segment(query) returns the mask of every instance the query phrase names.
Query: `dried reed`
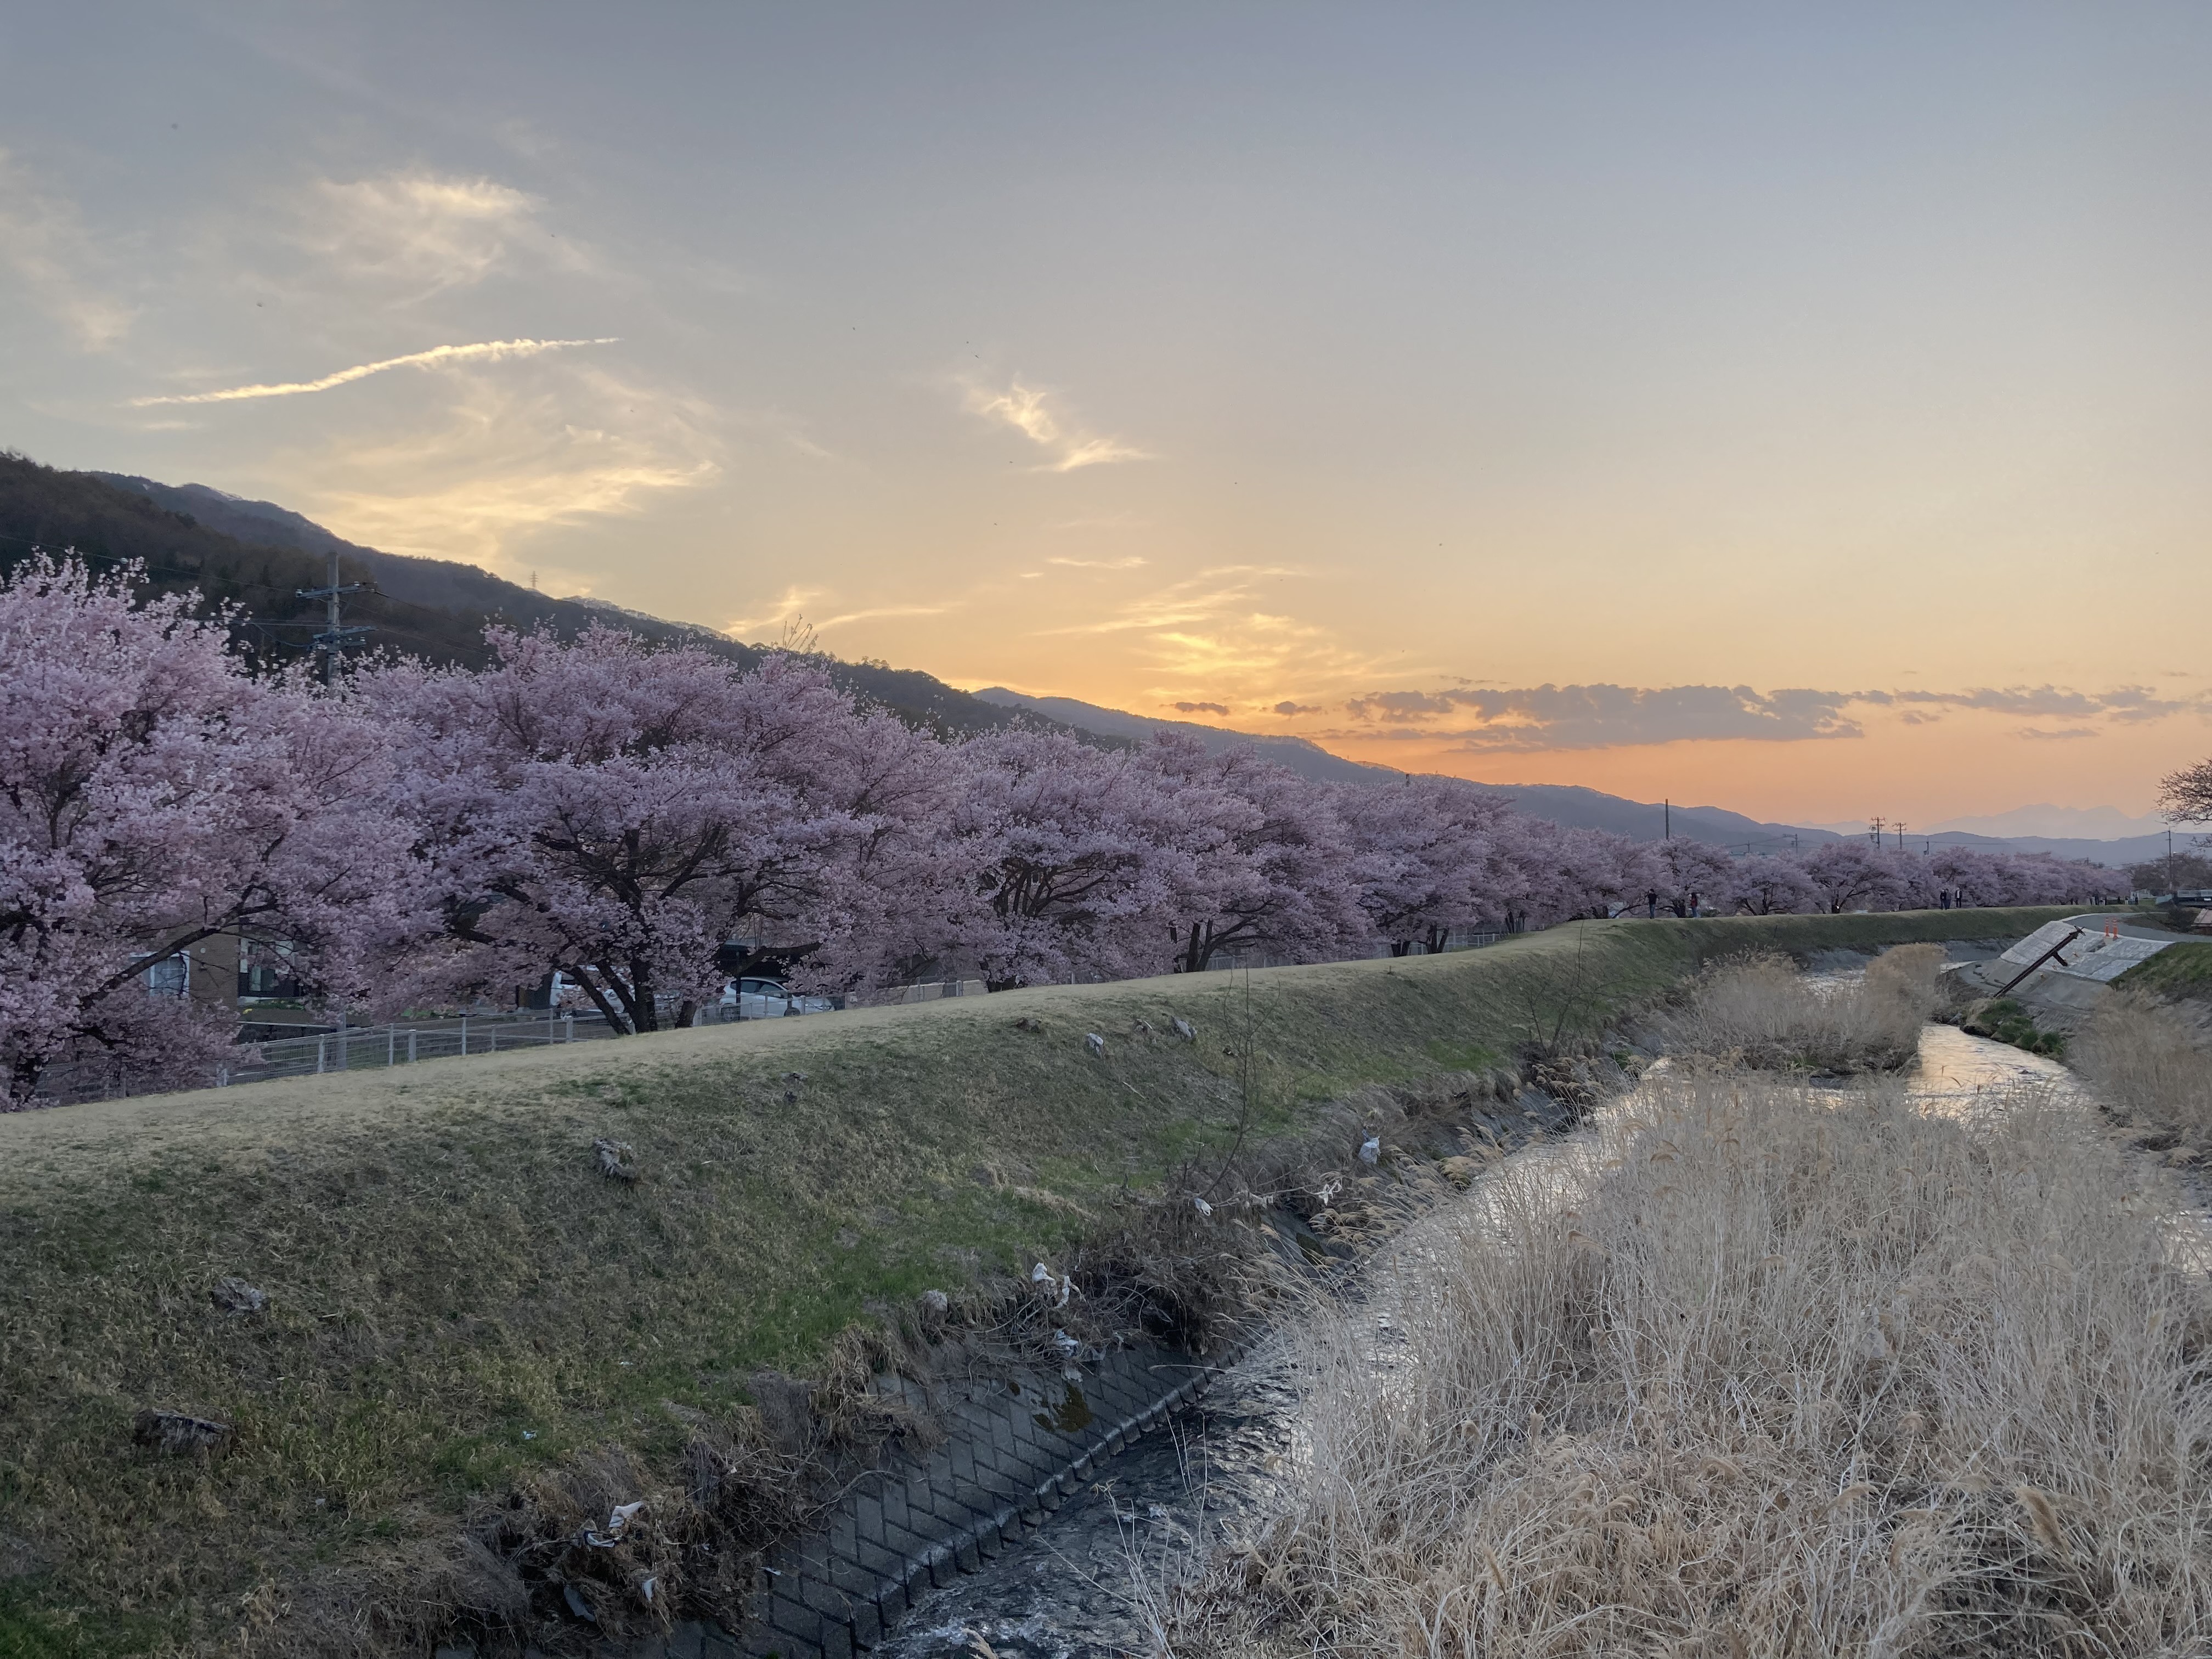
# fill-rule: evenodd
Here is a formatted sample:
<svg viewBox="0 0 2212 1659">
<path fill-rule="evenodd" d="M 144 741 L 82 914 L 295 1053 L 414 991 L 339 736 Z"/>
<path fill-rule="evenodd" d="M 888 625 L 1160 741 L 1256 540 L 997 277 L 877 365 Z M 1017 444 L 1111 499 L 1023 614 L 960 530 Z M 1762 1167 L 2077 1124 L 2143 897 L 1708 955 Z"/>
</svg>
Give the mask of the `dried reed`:
<svg viewBox="0 0 2212 1659">
<path fill-rule="evenodd" d="M 2095 1084 L 2107 1103 L 2203 1146 L 2203 1136 L 2212 1133 L 2212 1022 L 2199 1008 L 2162 1001 L 2150 996 L 2122 993 L 2103 1000 L 2075 1042 L 2073 1056 L 2075 1067 Z"/>
<path fill-rule="evenodd" d="M 1910 944 L 1885 952 L 1854 982 L 1824 984 L 1808 979 L 1787 957 L 1764 951 L 1716 963 L 1692 981 L 1681 1004 L 1659 1021 L 1669 1051 L 1768 1070 L 1797 1069 L 1842 1073 L 1896 1068 L 1913 1058 L 1922 1025 L 1935 1006 L 1942 946 Z"/>
<path fill-rule="evenodd" d="M 1554 1656 L 1607 1652 L 1728 1656 L 2203 1653 L 2212 1642 L 2212 1323 L 2201 1231 L 2169 1219 L 2172 1192 L 2051 1097 L 2026 1094 L 1966 1119 L 1917 1112 L 1893 1085 L 1841 1094 L 1711 1073 L 1662 1077 L 1555 1156 L 1517 1158 L 1375 1266 L 1363 1304 L 1338 1304 L 1307 1322 L 1302 1359 L 1309 1413 L 1294 1504 L 1243 1556 L 1218 1556 L 1167 1637 L 1172 1651 L 1228 1655 Z"/>
</svg>

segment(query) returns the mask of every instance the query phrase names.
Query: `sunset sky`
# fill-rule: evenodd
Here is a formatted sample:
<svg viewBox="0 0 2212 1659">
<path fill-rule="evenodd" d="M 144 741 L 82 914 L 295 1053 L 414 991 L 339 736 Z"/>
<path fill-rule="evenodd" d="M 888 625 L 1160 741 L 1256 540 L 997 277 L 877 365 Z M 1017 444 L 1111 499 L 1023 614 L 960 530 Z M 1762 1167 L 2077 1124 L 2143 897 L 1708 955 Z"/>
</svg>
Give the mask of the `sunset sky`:
<svg viewBox="0 0 2212 1659">
<path fill-rule="evenodd" d="M 0 442 L 52 465 L 140 473 L 281 501 L 364 544 L 449 558 L 762 639 L 802 615 L 830 648 L 986 684 L 1313 738 L 1346 755 L 1500 781 L 1571 782 L 1811 823 L 1879 814 L 1920 824 L 2038 801 L 2148 811 L 2159 775 L 2211 753 L 2212 13 L 2201 6 L 1124 4 L 226 3 L 15 7 L 0 14 Z"/>
</svg>

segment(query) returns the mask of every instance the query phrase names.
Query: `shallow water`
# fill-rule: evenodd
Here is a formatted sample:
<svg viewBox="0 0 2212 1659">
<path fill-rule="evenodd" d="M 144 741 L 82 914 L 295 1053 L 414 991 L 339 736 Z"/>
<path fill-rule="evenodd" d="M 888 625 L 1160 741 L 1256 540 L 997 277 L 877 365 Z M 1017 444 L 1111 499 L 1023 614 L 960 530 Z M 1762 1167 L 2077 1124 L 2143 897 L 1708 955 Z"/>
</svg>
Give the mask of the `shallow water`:
<svg viewBox="0 0 2212 1659">
<path fill-rule="evenodd" d="M 1206 1552 L 1274 1511 L 1279 1501 L 1279 1470 L 1297 1419 L 1298 1401 L 1286 1377 L 1280 1344 L 1267 1343 L 1222 1376 L 1200 1406 L 1146 1437 L 1017 1547 L 921 1603 L 874 1653 L 894 1659 L 981 1655 L 978 1636 L 1000 1659 L 1099 1659 L 1151 1650 L 1146 1601 L 1195 1569 Z"/>
<path fill-rule="evenodd" d="M 1154 1651 L 1146 1601 L 1193 1571 L 1211 1548 L 1256 1530 L 1279 1506 L 1282 1465 L 1299 1435 L 1299 1402 L 1283 1343 L 1267 1342 L 1223 1376 L 1201 1406 L 1148 1437 L 1023 1541 L 976 1573 L 931 1595 L 875 1652 L 896 1659 L 982 1655 L 977 1636 L 999 1659 L 1109 1659 Z M 2034 1083 L 2075 1091 L 2080 1086 L 2060 1063 L 1942 1025 L 1925 1026 L 1908 1088 L 1934 1105 L 1964 1109 L 1998 1091 Z M 1378 1308 L 1378 1351 L 1389 1346 L 1387 1311 Z M 1542 1156 L 1541 1145 L 1515 1156 Z"/>
<path fill-rule="evenodd" d="M 1984 1038 L 1972 1036 L 1953 1026 L 1930 1024 L 1922 1030 L 1917 1065 L 1905 1081 L 1914 1097 L 1933 1101 L 1970 1101 L 1990 1092 L 2040 1084 L 2067 1094 L 2085 1095 L 2078 1079 L 2059 1061 Z"/>
</svg>

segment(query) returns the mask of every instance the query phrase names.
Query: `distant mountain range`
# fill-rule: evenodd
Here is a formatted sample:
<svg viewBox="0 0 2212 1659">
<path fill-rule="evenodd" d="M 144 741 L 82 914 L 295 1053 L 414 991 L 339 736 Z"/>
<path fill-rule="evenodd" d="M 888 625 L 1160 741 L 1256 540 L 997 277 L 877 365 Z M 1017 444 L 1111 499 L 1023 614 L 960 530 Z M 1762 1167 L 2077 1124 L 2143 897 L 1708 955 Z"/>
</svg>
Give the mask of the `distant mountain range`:
<svg viewBox="0 0 2212 1659">
<path fill-rule="evenodd" d="M 1764 823 L 1724 809 L 1636 802 L 1581 787 L 1550 785 L 1484 786 L 1512 799 L 1521 809 L 1567 827 L 1599 829 L 1639 840 L 1659 841 L 1668 834 L 1717 845 L 1768 851 L 1814 845 L 1839 838 L 1830 830 Z M 1212 753 L 1249 744 L 1270 761 L 1317 781 L 1362 785 L 1394 782 L 1406 775 L 1395 769 L 1346 759 L 1299 736 L 1245 733 L 1188 721 L 1150 719 L 1069 698 L 1031 696 L 994 686 L 973 694 L 981 701 L 1039 714 L 1062 724 L 1103 735 L 1139 739 L 1159 729 L 1192 734 Z"/>
<path fill-rule="evenodd" d="M 2071 808 L 2041 802 L 1993 815 L 1952 818 L 1930 826 L 1936 832 L 1957 831 L 1999 837 L 2048 837 L 2098 840 L 2112 840 L 2162 834 L 2166 822 L 2156 814 L 2130 815 L 2112 806 Z"/>
<path fill-rule="evenodd" d="M 2113 807 L 2073 808 L 2043 803 L 2017 807 L 2003 813 L 1954 817 L 1907 831 L 1908 842 L 1914 834 L 1942 835 L 1956 832 L 1980 837 L 2096 841 L 2102 842 L 2163 835 L 2166 821 L 2154 814 L 2130 815 Z M 1844 834 L 1866 834 L 1869 826 L 1865 820 L 1829 823 L 1818 827 Z"/>
<path fill-rule="evenodd" d="M 1867 834 L 1866 824 L 1794 825 L 1763 822 L 1718 807 L 1638 802 L 1581 787 L 1551 785 L 1482 785 L 1511 799 L 1521 810 L 1571 828 L 1596 828 L 1640 841 L 1656 841 L 1668 834 L 1735 849 L 1767 852 L 1801 849 Z M 1304 738 L 1236 732 L 1190 721 L 1146 718 L 1066 697 L 1037 697 L 994 686 L 973 694 L 981 701 L 1038 714 L 1081 731 L 1137 740 L 1160 728 L 1194 735 L 1212 752 L 1249 744 L 1269 760 L 1316 781 L 1357 785 L 1384 783 L 1405 775 L 1395 769 L 1341 758 Z M 2164 834 L 2124 834 L 2115 838 L 2027 833 L 1992 835 L 1954 827 L 1930 834 L 1905 833 L 1905 846 L 1962 845 L 1986 850 L 2050 854 L 2118 866 L 2161 856 L 2166 849 Z M 1958 820 L 2001 826 L 2014 822 L 2130 830 L 2144 823 L 2107 807 L 2081 810 L 2036 805 L 1984 820 Z"/>
<path fill-rule="evenodd" d="M 668 621 L 592 599 L 554 599 L 464 563 L 394 555 L 349 543 L 295 511 L 194 483 L 172 485 L 131 475 L 63 471 L 0 452 L 0 571 L 21 561 L 34 547 L 76 550 L 96 561 L 142 560 L 155 589 L 195 588 L 243 609 L 249 633 L 269 656 L 299 655 L 318 623 L 319 606 L 296 598 L 296 589 L 323 585 L 329 554 L 338 554 L 343 580 L 368 581 L 374 590 L 348 600 L 348 620 L 371 624 L 373 641 L 441 662 L 482 662 L 486 623 L 550 627 L 565 635 L 595 623 L 624 628 L 648 638 L 699 645 L 744 665 L 760 660 L 760 651 L 696 623 Z M 1212 752 L 1249 744 L 1274 763 L 1316 781 L 1365 786 L 1401 778 L 1399 770 L 1337 757 L 1303 737 L 1239 732 L 1188 721 L 1152 719 L 1065 697 L 1032 697 L 997 686 L 970 695 L 918 671 L 830 660 L 831 675 L 851 692 L 920 725 L 952 734 L 1030 724 L 1077 730 L 1112 745 L 1141 739 L 1160 727 L 1194 734 Z M 1804 826 L 1765 823 L 1717 806 L 1662 806 L 1566 785 L 1486 785 L 1527 811 L 1566 826 L 1600 829 L 1646 842 L 1672 835 L 1731 848 L 1765 851 L 1806 848 L 1865 831 L 1862 825 Z M 2052 854 L 2118 865 L 2148 860 L 2166 852 L 2165 834 L 2112 808 L 2073 809 L 2039 805 L 1988 817 L 1958 819 L 1905 842 Z"/>
</svg>

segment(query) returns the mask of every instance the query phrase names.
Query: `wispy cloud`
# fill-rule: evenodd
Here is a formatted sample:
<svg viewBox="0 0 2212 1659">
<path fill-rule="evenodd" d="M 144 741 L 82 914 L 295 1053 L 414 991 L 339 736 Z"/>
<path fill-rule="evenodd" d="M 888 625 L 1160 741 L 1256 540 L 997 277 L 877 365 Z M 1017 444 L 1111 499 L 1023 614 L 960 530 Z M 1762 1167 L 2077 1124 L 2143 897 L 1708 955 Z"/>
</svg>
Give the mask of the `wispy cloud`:
<svg viewBox="0 0 2212 1659">
<path fill-rule="evenodd" d="M 294 240 L 337 277 L 370 284 L 410 301 L 450 289 L 471 286 L 516 263 L 575 268 L 590 263 L 585 252 L 539 222 L 540 198 L 487 178 L 442 175 L 419 169 L 350 180 L 321 180 L 301 204 Z"/>
<path fill-rule="evenodd" d="M 1241 563 L 1212 567 L 1123 600 L 1081 621 L 1042 630 L 1045 635 L 1134 636 L 1133 648 L 1149 661 L 1158 679 L 1146 689 L 1167 708 L 1186 702 L 1198 708 L 1276 704 L 1286 693 L 1360 684 L 1377 672 L 1382 657 L 1346 648 L 1332 630 L 1274 609 L 1265 586 L 1309 574 L 1295 567 Z"/>
<path fill-rule="evenodd" d="M 757 639 L 762 636 L 762 630 L 781 628 L 801 618 L 807 605 L 828 596 L 830 589 L 789 586 L 760 614 L 731 618 L 723 624 L 723 631 L 739 639 Z"/>
<path fill-rule="evenodd" d="M 1224 718 L 1230 716 L 1232 711 L 1227 705 L 1214 702 L 1179 701 L 1167 706 L 1182 714 L 1210 713 Z"/>
<path fill-rule="evenodd" d="M 531 356 L 567 349 L 618 343 L 619 336 L 599 338 L 557 340 L 519 339 L 439 346 L 423 351 L 350 367 L 308 381 L 257 384 L 198 393 L 139 397 L 130 401 L 134 408 L 172 404 L 204 404 L 319 392 L 400 368 L 433 368 Z"/>
<path fill-rule="evenodd" d="M 2033 740 L 2069 740 L 2097 738 L 2100 734 L 2095 730 L 2088 728 L 2066 728 L 2052 730 L 2022 728 L 2017 734 L 2023 738 Z"/>
<path fill-rule="evenodd" d="M 723 624 L 723 631 L 736 638 L 759 641 L 771 634 L 804 628 L 817 632 L 873 618 L 939 615 L 959 608 L 958 602 L 929 605 L 873 606 L 844 612 L 812 622 L 804 613 L 808 605 L 835 597 L 832 589 L 787 586 L 761 614 L 732 618 Z"/>
<path fill-rule="evenodd" d="M 302 508 L 347 538 L 390 550 L 511 568 L 526 544 L 544 531 L 596 518 L 628 516 L 659 495 L 701 486 L 720 475 L 723 446 L 711 410 L 664 387 L 641 386 L 574 362 L 551 359 L 523 383 L 465 370 L 450 378 L 453 402 L 435 416 L 418 418 L 379 443 L 349 436 L 300 465 Z"/>
<path fill-rule="evenodd" d="M 131 306 L 103 291 L 98 278 L 100 252 L 72 204 L 39 186 L 28 170 L 0 149 L 0 265 L 33 307 L 59 322 L 78 345 L 88 351 L 106 351 L 118 343 L 131 326 L 137 314 Z"/>
<path fill-rule="evenodd" d="M 1047 563 L 1073 568 L 1114 570 L 1131 569 L 1145 566 L 1149 562 L 1139 555 L 1112 559 L 1091 560 L 1054 556 L 1048 559 Z"/>
<path fill-rule="evenodd" d="M 1090 434 L 1050 407 L 1051 393 L 1025 385 L 1017 378 L 1004 391 L 970 384 L 963 399 L 969 411 L 1020 432 L 1052 457 L 1038 470 L 1063 473 L 1089 466 L 1152 459 L 1148 452 L 1117 439 Z"/>
<path fill-rule="evenodd" d="M 868 608 L 830 617 L 817 625 L 823 629 L 860 621 L 878 617 L 941 615 L 957 607 L 951 605 L 896 605 Z"/>
<path fill-rule="evenodd" d="M 2146 687 L 2124 687 L 2094 694 L 2046 685 L 2034 687 L 1974 688 L 1955 692 L 1912 690 L 1860 692 L 1857 696 L 1867 702 L 1929 705 L 2033 717 L 2080 718 L 2098 715 L 2130 722 L 2158 720 L 2192 708 L 2206 707 L 2204 696 L 2162 697 Z"/>
<path fill-rule="evenodd" d="M 1131 631 L 1153 631 L 1218 620 L 1249 603 L 1255 582 L 1263 578 L 1293 576 L 1301 573 L 1286 568 L 1242 565 L 1215 567 L 1127 602 L 1102 618 L 1047 630 L 1054 634 L 1106 634 Z"/>
</svg>

